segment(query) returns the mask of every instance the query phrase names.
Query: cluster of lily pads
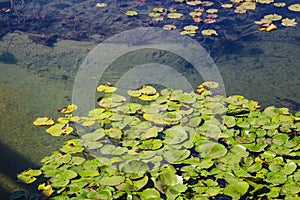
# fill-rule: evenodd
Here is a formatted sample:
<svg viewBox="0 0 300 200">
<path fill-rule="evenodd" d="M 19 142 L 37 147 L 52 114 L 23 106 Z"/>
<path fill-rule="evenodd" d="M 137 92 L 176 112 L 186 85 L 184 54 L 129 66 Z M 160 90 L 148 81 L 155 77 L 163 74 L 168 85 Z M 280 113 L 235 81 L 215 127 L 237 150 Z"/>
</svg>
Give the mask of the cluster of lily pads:
<svg viewBox="0 0 300 200">
<path fill-rule="evenodd" d="M 71 104 L 59 110 L 64 116 L 57 119 L 45 117 L 38 118 L 34 121 L 34 125 L 46 127 L 46 132 L 54 136 L 77 135 L 78 138 L 69 140 L 58 150 L 41 160 L 43 166 L 39 169 L 29 169 L 17 175 L 18 179 L 26 183 L 32 183 L 41 175 L 47 180 L 38 186 L 45 196 L 55 200 L 66 199 L 78 200 L 87 199 L 133 199 L 148 200 L 171 199 L 181 200 L 188 199 L 209 199 L 222 198 L 239 199 L 243 197 L 249 199 L 300 199 L 300 111 L 292 115 L 287 108 L 277 108 L 273 106 L 262 109 L 257 102 L 238 95 L 226 97 L 214 94 L 214 90 L 220 86 L 214 82 L 205 82 L 189 93 L 168 88 L 163 89 L 159 92 L 153 87 L 149 85 L 129 90 L 130 101 L 117 93 L 117 88 L 111 84 L 102 84 L 97 87 L 100 96 L 97 100 L 99 107 L 93 109 L 85 116 L 76 116 L 72 114 L 77 109 L 77 105 Z M 82 127 L 85 133 L 79 135 L 74 125 Z"/>
<path fill-rule="evenodd" d="M 230 0 L 230 3 L 224 3 L 218 2 L 217 5 L 211 1 L 185 0 L 176 0 L 174 2 L 183 3 L 187 5 L 193 9 L 189 13 L 189 15 L 192 19 L 192 24 L 185 26 L 181 32 L 181 34 L 185 34 L 193 36 L 197 33 L 199 26 L 203 23 L 201 27 L 205 24 L 207 25 L 212 24 L 218 21 L 218 15 L 219 9 L 227 9 L 230 14 L 231 10 L 233 13 L 242 14 L 255 10 L 259 5 L 263 5 L 270 4 L 274 7 L 276 7 L 279 9 L 287 6 L 288 10 L 295 12 L 300 12 L 300 4 L 296 3 L 287 5 L 285 2 L 274 2 L 274 0 L 259 0 L 255 1 L 249 0 Z M 269 32 L 277 29 L 276 21 L 281 20 L 281 25 L 286 26 L 295 26 L 297 23 L 295 18 L 285 17 L 279 15 L 275 13 L 269 13 L 259 20 L 254 23 L 259 25 L 259 30 Z M 148 15 L 152 18 L 153 21 L 162 21 L 166 19 L 180 19 L 185 15 L 179 11 L 175 8 L 154 7 Z M 209 28 L 210 29 L 204 28 L 201 32 L 202 35 L 209 36 L 218 35 L 216 30 Z M 177 28 L 177 26 L 173 24 L 165 24 L 163 27 L 164 29 L 173 30 Z M 138 12 L 134 10 L 128 10 L 125 14 L 129 16 L 134 16 L 138 15 Z"/>
</svg>

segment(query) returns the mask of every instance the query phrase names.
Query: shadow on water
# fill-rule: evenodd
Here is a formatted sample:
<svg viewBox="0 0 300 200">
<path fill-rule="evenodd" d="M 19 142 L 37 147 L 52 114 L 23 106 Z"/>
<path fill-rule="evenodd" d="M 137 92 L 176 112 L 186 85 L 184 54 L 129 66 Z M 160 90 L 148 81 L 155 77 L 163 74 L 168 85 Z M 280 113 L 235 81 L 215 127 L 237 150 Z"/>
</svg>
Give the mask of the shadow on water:
<svg viewBox="0 0 300 200">
<path fill-rule="evenodd" d="M 28 160 L 19 154 L 10 147 L 0 142 L 0 154 L 2 155 L 1 159 L 0 172 L 1 174 L 5 174 L 6 178 L 10 180 L 8 181 L 16 183 L 16 174 L 20 173 L 20 172 L 25 170 L 28 168 L 38 168 L 39 166 Z M 9 196 L 13 193 L 8 188 L 3 185 L 0 185 L 0 199 L 3 200 L 9 199 Z M 37 188 L 37 184 L 34 184 L 29 186 L 20 183 L 18 186 L 24 188 L 31 194 L 39 192 L 34 188 Z"/>
</svg>

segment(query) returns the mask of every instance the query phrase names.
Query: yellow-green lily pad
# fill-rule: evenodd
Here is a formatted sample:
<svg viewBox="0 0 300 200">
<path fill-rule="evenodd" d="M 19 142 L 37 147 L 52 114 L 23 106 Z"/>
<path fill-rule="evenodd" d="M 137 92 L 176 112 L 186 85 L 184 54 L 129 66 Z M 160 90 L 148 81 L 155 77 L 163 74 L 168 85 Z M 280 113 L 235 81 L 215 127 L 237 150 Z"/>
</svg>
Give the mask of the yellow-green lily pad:
<svg viewBox="0 0 300 200">
<path fill-rule="evenodd" d="M 183 15 L 184 14 L 178 13 L 174 12 L 176 13 L 169 13 L 167 16 L 168 18 L 175 19 L 181 18 Z"/>
<path fill-rule="evenodd" d="M 60 112 L 66 114 L 73 112 L 75 110 L 77 110 L 77 106 L 74 104 L 67 104 L 69 105 L 58 110 Z"/>
<path fill-rule="evenodd" d="M 286 3 L 284 2 L 276 2 L 272 4 L 276 7 L 285 7 L 286 5 Z"/>
<path fill-rule="evenodd" d="M 216 31 L 217 30 L 210 29 L 206 29 L 208 30 L 203 30 L 201 31 L 202 35 L 208 36 L 217 35 L 218 35 Z"/>
<path fill-rule="evenodd" d="M 94 6 L 98 7 L 103 8 L 101 7 L 106 7 L 107 5 L 107 3 L 96 3 L 96 5 Z"/>
<path fill-rule="evenodd" d="M 125 12 L 125 15 L 130 16 L 134 16 L 138 15 L 138 12 L 133 10 L 129 10 Z"/>
<path fill-rule="evenodd" d="M 218 9 L 212 8 L 208 9 L 205 11 L 210 14 L 213 14 L 218 13 Z"/>
<path fill-rule="evenodd" d="M 47 129 L 46 128 L 46 132 L 53 136 L 63 136 L 68 135 L 73 132 L 73 128 L 65 124 L 56 124 L 54 125 L 53 125 Z"/>
<path fill-rule="evenodd" d="M 295 18 L 291 19 L 289 18 L 285 18 L 281 20 L 283 21 L 280 23 L 284 26 L 296 26 L 297 24 L 296 20 L 295 22 L 296 19 Z"/>
<path fill-rule="evenodd" d="M 96 91 L 100 92 L 111 93 L 116 91 L 117 89 L 116 87 L 109 83 L 105 83 L 107 84 L 102 84 L 97 87 L 96 90 Z"/>
<path fill-rule="evenodd" d="M 265 15 L 264 18 L 272 21 L 277 21 L 282 19 L 282 16 L 277 14 L 268 14 L 270 15 Z"/>
<path fill-rule="evenodd" d="M 53 125 L 55 122 L 54 118 L 42 117 L 41 118 L 37 118 L 33 123 L 34 125 L 39 126 L 46 126 Z"/>
<path fill-rule="evenodd" d="M 297 12 L 300 12 L 300 4 L 298 3 L 294 4 L 293 4 L 289 6 L 288 7 L 289 10 Z"/>
</svg>

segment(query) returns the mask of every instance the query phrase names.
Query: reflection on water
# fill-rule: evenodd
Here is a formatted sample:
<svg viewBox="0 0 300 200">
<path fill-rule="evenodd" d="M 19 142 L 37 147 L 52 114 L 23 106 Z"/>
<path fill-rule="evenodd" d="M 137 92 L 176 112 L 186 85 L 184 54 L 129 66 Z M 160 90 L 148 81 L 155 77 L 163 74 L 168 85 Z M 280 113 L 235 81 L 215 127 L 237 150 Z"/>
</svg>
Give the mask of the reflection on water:
<svg viewBox="0 0 300 200">
<path fill-rule="evenodd" d="M 56 36 L 51 35 L 52 39 L 44 38 L 45 42 L 41 41 L 42 37 L 31 34 L 27 35 L 20 32 L 4 36 L 0 44 L 0 153 L 5 156 L 1 160 L 0 183 L 0 190 L 14 191 L 25 186 L 15 183 L 15 175 L 26 168 L 38 165 L 40 159 L 59 147 L 65 139 L 49 137 L 42 129 L 35 128 L 32 123 L 36 117 L 47 116 L 59 116 L 56 110 L 70 103 L 71 99 L 74 79 L 81 63 L 90 50 L 97 45 L 95 41 L 103 41 L 103 34 L 108 37 L 117 28 L 116 23 L 124 22 L 123 29 L 130 29 L 131 25 L 127 27 L 124 24 L 130 23 L 130 19 L 124 17 L 119 19 L 120 11 L 114 10 L 114 19 L 109 18 L 109 12 L 104 9 L 105 14 L 106 26 L 95 20 L 93 26 L 98 27 L 97 32 L 92 32 L 101 36 L 93 35 L 94 42 L 55 41 Z M 227 95 L 239 94 L 258 101 L 264 106 L 274 104 L 278 106 L 286 106 L 295 111 L 299 109 L 300 97 L 299 89 L 300 85 L 300 32 L 298 27 L 290 29 L 282 29 L 269 33 L 257 33 L 238 39 L 228 41 L 208 40 L 202 45 L 210 51 L 221 74 L 224 82 Z M 194 87 L 202 81 L 201 77 L 188 62 L 173 54 L 155 50 L 141 52 L 137 51 L 120 57 L 105 71 L 102 82 L 117 82 L 124 73 L 142 64 L 155 61 L 165 65 L 171 66 L 190 81 Z M 60 29 L 67 35 L 73 33 L 67 27 L 76 21 L 76 29 L 83 27 L 88 18 L 81 19 L 65 16 L 62 21 L 66 24 Z M 70 14 L 74 5 L 69 2 L 59 4 L 53 0 L 54 8 L 65 10 Z M 44 19 L 42 5 L 40 1 L 40 11 L 36 10 L 35 20 L 41 24 Z M 122 1 L 119 6 L 125 11 L 131 4 Z M 84 7 L 84 3 L 80 3 L 75 11 L 79 13 Z M 36 44 L 36 42 L 46 44 L 47 40 L 51 42 L 52 47 Z M 150 10 L 145 4 L 136 4 L 143 9 Z M 94 20 L 100 15 L 100 11 L 92 14 Z M 86 8 L 85 12 L 94 10 L 96 8 Z M 40 29 L 42 33 L 47 30 L 45 26 Z M 117 1 L 111 4 L 118 4 Z"/>
</svg>

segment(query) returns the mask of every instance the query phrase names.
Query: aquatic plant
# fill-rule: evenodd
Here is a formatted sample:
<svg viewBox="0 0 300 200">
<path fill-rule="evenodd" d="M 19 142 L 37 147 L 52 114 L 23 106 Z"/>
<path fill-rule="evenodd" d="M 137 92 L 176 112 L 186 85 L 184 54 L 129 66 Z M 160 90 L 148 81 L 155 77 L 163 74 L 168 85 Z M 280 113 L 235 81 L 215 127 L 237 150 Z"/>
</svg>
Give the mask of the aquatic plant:
<svg viewBox="0 0 300 200">
<path fill-rule="evenodd" d="M 72 114 L 77 108 L 73 103 L 59 110 L 64 116 L 56 120 L 52 118 L 43 117 L 35 120 L 34 125 L 46 127 L 46 133 L 57 137 L 73 133 L 77 138 L 66 141 L 61 148 L 41 160 L 42 165 L 41 169 L 28 169 L 18 175 L 19 180 L 28 183 L 32 183 L 40 176 L 44 177 L 43 182 L 38 187 L 44 195 L 54 200 L 65 199 L 138 199 L 143 200 L 174 199 L 178 200 L 191 199 L 238 199 L 242 198 L 253 199 L 299 199 L 300 189 L 300 111 L 292 115 L 287 108 L 279 108 L 272 106 L 262 109 L 256 101 L 237 95 L 227 97 L 214 94 L 214 90 L 218 88 L 218 84 L 213 82 L 205 82 L 189 93 L 168 88 L 163 89 L 159 92 L 153 87 L 148 85 L 135 89 L 127 90 L 132 100 L 129 102 L 117 92 L 117 88 L 110 83 L 102 84 L 97 87 L 99 94 L 98 103 L 99 107 L 92 110 L 85 116 L 76 116 Z"/>
</svg>

